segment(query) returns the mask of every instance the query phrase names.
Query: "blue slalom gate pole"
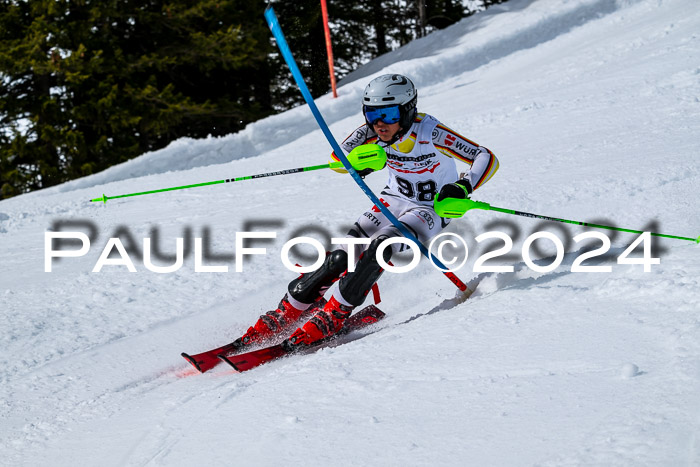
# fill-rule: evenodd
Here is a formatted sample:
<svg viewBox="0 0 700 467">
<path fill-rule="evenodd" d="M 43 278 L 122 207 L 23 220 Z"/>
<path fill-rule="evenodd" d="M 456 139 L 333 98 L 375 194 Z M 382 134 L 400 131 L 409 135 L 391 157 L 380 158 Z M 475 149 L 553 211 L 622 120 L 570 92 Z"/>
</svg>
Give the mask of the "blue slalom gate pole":
<svg viewBox="0 0 700 467">
<path fill-rule="evenodd" d="M 269 27 L 286 62 L 289 67 L 294 79 L 318 124 L 332 148 L 334 152 L 350 175 L 379 210 L 391 221 L 406 238 L 416 243 L 420 249 L 421 253 L 435 264 L 447 278 L 462 291 L 472 291 L 453 273 L 448 271 L 441 261 L 429 252 L 425 246 L 385 207 L 352 167 L 344 153 L 334 138 L 316 105 L 289 48 L 273 9 L 270 5 L 265 11 L 265 17 Z"/>
</svg>

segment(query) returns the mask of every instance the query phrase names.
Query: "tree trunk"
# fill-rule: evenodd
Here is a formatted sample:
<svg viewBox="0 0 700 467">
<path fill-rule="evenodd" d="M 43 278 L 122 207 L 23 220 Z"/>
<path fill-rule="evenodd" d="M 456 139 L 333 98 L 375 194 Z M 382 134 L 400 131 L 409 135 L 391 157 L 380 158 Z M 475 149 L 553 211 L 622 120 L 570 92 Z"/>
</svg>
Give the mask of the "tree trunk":
<svg viewBox="0 0 700 467">
<path fill-rule="evenodd" d="M 418 15 L 417 36 L 420 37 L 425 37 L 425 31 L 427 20 L 426 15 L 426 11 L 425 0 L 416 0 L 416 6 L 418 11 Z"/>
<path fill-rule="evenodd" d="M 376 37 L 375 38 L 377 50 L 377 56 L 385 54 L 389 51 L 386 42 L 386 29 L 384 23 L 384 12 L 382 6 L 382 0 L 373 0 L 372 6 L 373 10 L 372 19 Z"/>
</svg>

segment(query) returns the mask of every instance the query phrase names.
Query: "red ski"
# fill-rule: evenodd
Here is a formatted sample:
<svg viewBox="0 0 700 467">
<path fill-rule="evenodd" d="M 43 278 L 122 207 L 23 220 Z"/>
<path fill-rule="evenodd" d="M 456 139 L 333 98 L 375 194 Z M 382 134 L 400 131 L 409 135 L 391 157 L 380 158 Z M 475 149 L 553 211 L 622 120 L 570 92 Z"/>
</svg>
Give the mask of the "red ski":
<svg viewBox="0 0 700 467">
<path fill-rule="evenodd" d="M 250 352 L 238 354 L 232 353 L 228 355 L 223 351 L 219 358 L 229 364 L 236 370 L 240 372 L 246 371 L 291 353 L 284 349 L 281 344 L 271 346 Z M 324 343 L 331 341 L 337 336 L 345 334 L 365 327 L 375 323 L 383 318 L 386 315 L 374 305 L 370 305 L 351 315 L 344 324 L 343 328 L 334 336 L 327 340 L 325 340 L 315 346 L 310 347 L 303 350 L 313 349 Z"/>
<path fill-rule="evenodd" d="M 213 368 L 223 362 L 217 356 L 221 354 L 231 354 L 245 350 L 245 345 L 242 344 L 239 338 L 237 340 L 218 348 L 213 349 L 208 351 L 193 355 L 182 352 L 181 355 L 184 358 L 199 371 L 203 373 Z M 321 298 L 300 317 L 300 320 L 310 317 L 317 309 L 325 304 L 325 300 Z"/>
<path fill-rule="evenodd" d="M 218 348 L 194 355 L 190 355 L 184 352 L 180 354 L 199 371 L 203 373 L 213 368 L 222 362 L 218 357 L 219 354 L 229 352 L 240 350 L 239 346 L 237 345 L 237 341 L 233 342 Z"/>
</svg>

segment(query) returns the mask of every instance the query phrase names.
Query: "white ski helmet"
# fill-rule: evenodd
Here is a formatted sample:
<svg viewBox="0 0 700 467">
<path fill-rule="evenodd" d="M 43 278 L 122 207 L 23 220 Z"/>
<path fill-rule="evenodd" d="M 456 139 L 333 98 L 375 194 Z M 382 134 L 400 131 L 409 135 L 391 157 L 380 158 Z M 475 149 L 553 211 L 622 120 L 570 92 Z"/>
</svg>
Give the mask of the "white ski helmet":
<svg viewBox="0 0 700 467">
<path fill-rule="evenodd" d="M 367 120 L 366 111 L 367 107 L 379 108 L 399 105 L 400 116 L 399 125 L 404 130 L 408 130 L 416 117 L 417 111 L 417 91 L 412 81 L 404 75 L 396 74 L 386 74 L 376 78 L 369 82 L 364 91 L 363 100 L 363 114 L 369 126 L 373 123 Z"/>
</svg>

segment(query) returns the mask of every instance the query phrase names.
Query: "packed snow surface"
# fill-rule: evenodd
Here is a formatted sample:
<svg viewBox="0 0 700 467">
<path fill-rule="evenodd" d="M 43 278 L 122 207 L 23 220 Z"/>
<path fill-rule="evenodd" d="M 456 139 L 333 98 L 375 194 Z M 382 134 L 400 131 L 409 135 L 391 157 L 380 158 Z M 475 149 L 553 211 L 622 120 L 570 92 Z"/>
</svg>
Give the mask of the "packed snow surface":
<svg viewBox="0 0 700 467">
<path fill-rule="evenodd" d="M 326 170 L 93 203 L 90 199 L 326 163 L 330 148 L 305 105 L 252 124 L 238 134 L 201 140 L 185 139 L 93 176 L 0 202 L 0 450 L 1 465 L 354 465 L 700 465 L 700 247 L 692 241 L 653 239 L 650 255 L 661 259 L 646 272 L 643 265 L 616 262 L 638 235 L 597 230 L 611 239 L 610 249 L 582 265 L 608 267 L 607 272 L 571 272 L 575 261 L 585 252 L 603 246 L 602 239 L 573 240 L 592 229 L 487 211 L 473 211 L 447 228 L 468 241 L 470 258 L 458 276 L 478 288 L 469 300 L 455 305 L 455 286 L 425 260 L 409 274 L 385 273 L 380 284 L 386 318 L 367 332 L 351 335 L 346 343 L 307 355 L 285 358 L 240 375 L 222 366 L 200 375 L 179 356 L 222 345 L 241 335 L 262 313 L 276 306 L 295 274 L 283 266 L 279 255 L 286 240 L 303 234 L 322 239 L 341 236 L 370 203 L 350 177 Z M 337 100 L 325 95 L 317 103 L 338 140 L 361 124 L 360 93 L 369 78 L 393 71 L 411 76 L 419 88 L 419 107 L 499 156 L 501 171 L 473 197 L 499 207 L 550 216 L 695 238 L 700 234 L 700 9 L 696 0 L 511 0 L 375 60 L 343 81 Z M 539 272 L 526 263 L 521 250 L 527 237 L 543 230 L 557 235 L 565 250 L 558 268 Z M 87 233 L 91 249 L 81 257 L 54 258 L 45 273 L 45 235 L 56 230 Z M 513 266 L 512 272 L 474 272 L 477 257 L 504 245 L 501 240 L 474 241 L 479 234 L 501 230 L 513 239 L 513 249 L 485 266 Z M 266 248 L 266 255 L 249 255 L 236 273 L 236 236 L 242 232 L 274 232 L 277 238 L 250 241 L 248 247 Z M 144 265 L 144 238 L 152 239 L 152 262 L 161 268 L 174 264 L 177 237 L 187 246 L 183 266 L 173 273 L 154 273 Z M 120 238 L 134 267 L 105 263 L 99 272 L 92 272 L 112 237 Z M 529 248 L 536 265 L 546 266 L 557 259 L 553 241 L 544 239 Z M 204 266 L 228 267 L 228 272 L 196 272 L 194 246 L 197 237 L 205 244 Z M 384 186 L 384 173 L 366 178 L 376 193 Z M 68 241 L 61 250 L 78 250 L 80 242 Z"/>
</svg>

